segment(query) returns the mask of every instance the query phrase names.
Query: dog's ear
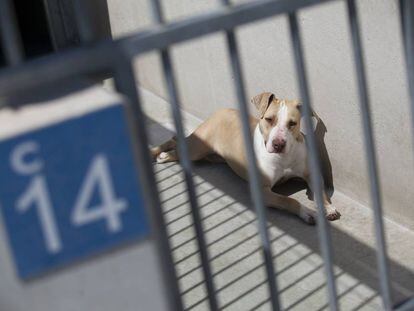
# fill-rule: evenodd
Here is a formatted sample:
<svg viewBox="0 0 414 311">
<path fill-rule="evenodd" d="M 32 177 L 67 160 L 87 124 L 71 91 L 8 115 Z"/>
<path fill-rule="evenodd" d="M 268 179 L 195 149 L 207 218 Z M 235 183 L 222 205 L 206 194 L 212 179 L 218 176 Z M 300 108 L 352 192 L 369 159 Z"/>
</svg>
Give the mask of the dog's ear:
<svg viewBox="0 0 414 311">
<path fill-rule="evenodd" d="M 268 92 L 265 92 L 255 96 L 251 99 L 251 101 L 255 106 L 259 112 L 260 118 L 263 118 L 264 115 L 271 102 L 272 102 L 275 97 L 276 96 L 272 93 Z"/>
<path fill-rule="evenodd" d="M 311 117 L 315 117 L 319 122 L 320 118 L 319 115 L 312 109 L 311 112 Z M 297 105 L 296 106 L 299 111 L 300 111 L 301 115 L 303 114 L 302 111 L 302 104 L 301 102 L 297 102 Z"/>
</svg>

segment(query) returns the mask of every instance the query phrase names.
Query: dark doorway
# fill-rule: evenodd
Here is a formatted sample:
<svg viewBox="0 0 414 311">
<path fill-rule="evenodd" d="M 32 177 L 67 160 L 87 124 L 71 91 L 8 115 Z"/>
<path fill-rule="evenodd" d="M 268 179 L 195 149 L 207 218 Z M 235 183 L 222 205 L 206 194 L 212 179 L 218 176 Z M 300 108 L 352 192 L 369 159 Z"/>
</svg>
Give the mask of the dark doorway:
<svg viewBox="0 0 414 311">
<path fill-rule="evenodd" d="M 20 32 L 21 40 L 24 56 L 26 59 L 30 59 L 50 53 L 54 51 L 52 40 L 49 31 L 46 11 L 42 0 L 15 0 L 12 2 L 15 13 L 17 25 Z M 3 46 L 0 39 L 0 67 L 6 66 L 6 63 Z"/>
<path fill-rule="evenodd" d="M 54 50 L 51 37 L 49 32 L 46 11 L 42 0 L 14 0 L 17 20 L 21 35 L 25 57 L 29 59 L 53 52 Z"/>
<path fill-rule="evenodd" d="M 5 64 L 5 58 L 3 52 L 3 46 L 2 48 L 1 39 L 0 42 L 0 67 L 3 67 Z"/>
<path fill-rule="evenodd" d="M 76 25 L 76 17 L 74 9 L 73 0 L 12 0 L 18 27 L 20 33 L 25 60 L 34 58 L 80 45 L 80 35 Z M 91 28 L 93 33 L 93 41 L 110 38 L 111 34 L 108 9 L 106 1 L 98 0 L 82 0 L 83 6 Z M 0 68 L 6 65 L 4 52 L 0 42 Z"/>
</svg>

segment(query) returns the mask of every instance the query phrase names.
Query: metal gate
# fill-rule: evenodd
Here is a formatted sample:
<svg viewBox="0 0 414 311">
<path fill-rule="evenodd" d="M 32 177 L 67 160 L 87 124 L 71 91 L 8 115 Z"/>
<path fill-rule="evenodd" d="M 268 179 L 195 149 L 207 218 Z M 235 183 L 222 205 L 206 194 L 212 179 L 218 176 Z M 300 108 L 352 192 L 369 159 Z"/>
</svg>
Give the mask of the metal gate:
<svg viewBox="0 0 414 311">
<path fill-rule="evenodd" d="M 274 276 L 277 269 L 273 263 L 268 232 L 266 226 L 266 215 L 252 141 L 248 124 L 248 110 L 243 75 L 234 28 L 273 16 L 284 14 L 288 16 L 299 87 L 303 103 L 303 114 L 308 135 L 309 161 L 312 183 L 318 208 L 318 232 L 327 280 L 330 310 L 338 310 L 336 285 L 333 272 L 332 249 L 328 223 L 323 214 L 322 181 L 318 152 L 311 122 L 311 104 L 302 48 L 301 32 L 298 24 L 296 12 L 303 8 L 330 1 L 326 0 L 265 0 L 232 7 L 229 0 L 222 0 L 223 8 L 215 12 L 166 25 L 159 0 L 152 0 L 153 15 L 158 25 L 149 30 L 113 41 L 109 40 L 91 44 L 89 27 L 82 8 L 82 0 L 75 1 L 78 27 L 83 43 L 79 48 L 31 61 L 25 62 L 21 48 L 19 34 L 9 0 L 0 0 L 0 30 L 7 67 L 0 71 L 0 96 L 8 96 L 32 88 L 46 88 L 53 82 L 65 79 L 98 74 L 113 75 L 117 90 L 128 98 L 131 105 L 136 133 L 140 176 L 153 214 L 153 219 L 159 230 L 154 232 L 162 263 L 163 273 L 169 289 L 168 294 L 171 308 L 175 310 L 183 309 L 165 225 L 148 150 L 148 141 L 139 92 L 136 85 L 132 64 L 132 58 L 149 51 L 156 50 L 160 52 L 175 124 L 181 161 L 190 202 L 196 237 L 200 252 L 203 272 L 211 311 L 221 308 L 216 299 L 214 282 L 209 263 L 209 256 L 203 231 L 192 175 L 192 168 L 185 140 L 174 69 L 170 59 L 169 48 L 174 44 L 216 32 L 225 32 L 232 70 L 234 75 L 248 161 L 249 185 L 256 212 L 271 299 L 272 310 L 280 310 L 277 281 Z M 391 293 L 378 176 L 369 100 L 357 11 L 355 0 L 346 0 L 354 54 L 355 67 L 357 74 L 371 193 L 371 199 L 375 220 L 375 231 L 381 296 L 384 310 L 414 310 L 414 298 L 397 308 L 393 304 Z M 414 0 L 400 0 L 401 18 L 405 47 L 408 78 L 412 103 L 412 113 L 414 110 Z"/>
</svg>

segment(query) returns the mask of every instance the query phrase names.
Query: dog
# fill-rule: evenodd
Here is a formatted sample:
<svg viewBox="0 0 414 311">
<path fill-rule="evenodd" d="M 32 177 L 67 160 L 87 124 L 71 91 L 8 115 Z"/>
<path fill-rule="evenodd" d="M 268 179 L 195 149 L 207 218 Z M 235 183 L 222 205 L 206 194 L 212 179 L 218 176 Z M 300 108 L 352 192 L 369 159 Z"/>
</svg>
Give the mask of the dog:
<svg viewBox="0 0 414 311">
<path fill-rule="evenodd" d="M 315 224 L 317 211 L 314 207 L 310 208 L 287 196 L 281 195 L 271 191 L 272 187 L 294 177 L 298 177 L 304 180 L 312 192 L 312 187 L 308 165 L 305 138 L 300 129 L 301 115 L 301 103 L 296 100 L 280 100 L 272 93 L 266 92 L 253 97 L 251 101 L 257 109 L 259 118 L 250 117 L 250 124 L 258 166 L 262 179 L 264 202 L 266 206 L 283 209 L 298 216 L 308 224 Z M 240 118 L 237 109 L 224 108 L 215 113 L 203 123 L 190 135 L 186 139 L 191 160 L 195 161 L 204 159 L 213 162 L 226 162 L 238 176 L 246 180 L 248 179 L 247 167 L 248 163 L 246 158 Z M 178 156 L 176 140 L 173 138 L 151 150 L 152 159 L 160 163 L 179 161 Z M 323 195 L 326 219 L 332 221 L 340 218 L 340 214 L 330 202 L 325 191 Z"/>
</svg>

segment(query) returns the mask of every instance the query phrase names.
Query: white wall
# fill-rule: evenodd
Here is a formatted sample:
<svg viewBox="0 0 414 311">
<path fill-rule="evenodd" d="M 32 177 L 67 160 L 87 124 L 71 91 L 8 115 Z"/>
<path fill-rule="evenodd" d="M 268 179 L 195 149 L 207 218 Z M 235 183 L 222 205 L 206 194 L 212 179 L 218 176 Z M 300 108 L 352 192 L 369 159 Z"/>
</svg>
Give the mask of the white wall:
<svg viewBox="0 0 414 311">
<path fill-rule="evenodd" d="M 331 158 L 336 189 L 364 204 L 369 204 L 369 190 L 365 164 L 363 139 L 361 131 L 360 114 L 345 3 L 338 1 L 300 11 L 299 19 L 303 35 L 312 98 L 315 109 L 327 125 L 326 144 Z M 360 12 L 363 40 L 376 138 L 385 211 L 389 217 L 414 230 L 414 192 L 410 189 L 414 181 L 408 98 L 397 1 L 381 0 L 357 1 Z M 215 34 L 175 46 L 172 50 L 181 94 L 183 108 L 199 118 L 205 118 L 220 107 L 236 106 L 232 78 L 223 34 Z M 248 95 L 252 96 L 263 91 L 272 91 L 280 98 L 299 98 L 286 17 L 278 17 L 242 27 L 237 31 L 245 75 Z M 116 37 L 150 26 L 151 14 L 148 0 L 108 0 L 112 31 Z M 141 86 L 161 96 L 166 97 L 157 55 L 153 53 L 140 58 L 136 63 Z M 169 21 L 219 8 L 219 1 L 207 0 L 169 0 L 162 3 Z"/>
</svg>

